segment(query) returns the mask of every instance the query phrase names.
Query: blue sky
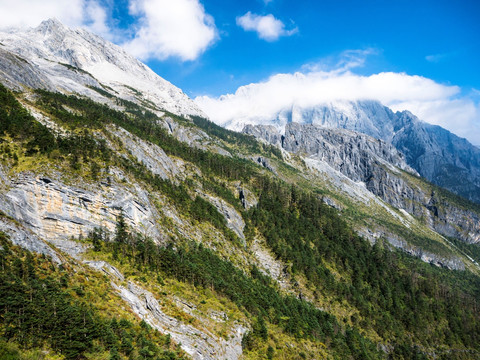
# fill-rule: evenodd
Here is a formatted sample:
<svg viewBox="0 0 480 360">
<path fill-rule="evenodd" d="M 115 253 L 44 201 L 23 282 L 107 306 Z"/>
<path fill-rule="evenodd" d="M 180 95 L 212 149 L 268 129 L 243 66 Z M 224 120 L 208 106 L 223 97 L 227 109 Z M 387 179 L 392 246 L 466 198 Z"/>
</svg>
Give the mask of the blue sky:
<svg viewBox="0 0 480 360">
<path fill-rule="evenodd" d="M 395 110 L 409 110 L 424 120 L 442 126 L 480 145 L 480 0 L 335 0 L 313 1 L 291 0 L 60 0 L 0 0 L 0 25 L 5 26 L 35 26 L 45 19 L 53 16 L 71 27 L 82 26 L 116 43 L 144 62 L 160 75 L 182 89 L 195 100 L 214 121 L 223 124 L 234 118 L 271 117 L 280 109 L 301 102 L 311 106 L 338 97 L 355 100 L 363 98 L 376 99 Z"/>
<path fill-rule="evenodd" d="M 408 74 L 425 76 L 442 83 L 458 85 L 467 88 L 480 88 L 480 1 L 446 1 L 442 0 L 424 1 L 343 0 L 309 1 L 273 0 L 267 4 L 259 0 L 234 1 L 204 0 L 203 4 L 207 13 L 213 16 L 221 37 L 195 61 L 180 62 L 174 58 L 164 61 L 149 60 L 148 64 L 158 73 L 183 89 L 190 95 L 208 94 L 217 95 L 233 92 L 237 87 L 264 79 L 273 74 L 298 71 L 303 65 L 321 62 L 334 62 L 345 50 L 358 49 L 372 49 L 376 52 L 369 56 L 363 68 L 356 70 L 363 75 L 385 71 L 404 72 Z M 298 33 L 280 38 L 276 41 L 270 42 L 260 39 L 255 33 L 245 31 L 237 25 L 235 19 L 249 11 L 262 15 L 271 14 L 283 22 L 287 28 L 298 28 Z"/>
</svg>

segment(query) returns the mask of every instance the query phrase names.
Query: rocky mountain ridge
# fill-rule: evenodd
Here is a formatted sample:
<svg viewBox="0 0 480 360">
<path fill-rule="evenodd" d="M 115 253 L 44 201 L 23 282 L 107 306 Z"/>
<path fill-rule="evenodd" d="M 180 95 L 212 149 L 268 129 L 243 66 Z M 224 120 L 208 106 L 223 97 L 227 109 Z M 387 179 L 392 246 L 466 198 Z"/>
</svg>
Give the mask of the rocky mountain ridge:
<svg viewBox="0 0 480 360">
<path fill-rule="evenodd" d="M 405 156 L 392 145 L 384 141 L 350 130 L 323 127 L 318 125 L 292 123 L 285 125 L 285 134 L 281 135 L 274 126 L 248 125 L 244 128 L 244 132 L 263 140 L 276 145 L 289 152 L 300 155 L 307 159 L 313 159 L 324 162 L 353 181 L 361 183 L 372 193 L 397 209 L 401 209 L 418 218 L 423 218 L 432 229 L 445 236 L 459 238 L 469 243 L 476 243 L 480 241 L 480 231 L 479 222 L 480 218 L 476 212 L 465 209 L 436 195 L 435 191 L 418 185 L 414 180 L 419 174 L 407 164 Z"/>
<path fill-rule="evenodd" d="M 52 91 L 72 92 L 88 96 L 102 102 L 108 102 L 113 96 L 140 103 L 159 111 L 164 110 L 181 115 L 204 115 L 192 100 L 179 89 L 156 74 L 148 67 L 127 53 L 121 48 L 83 29 L 69 29 L 55 19 L 50 19 L 43 22 L 36 28 L 24 30 L 15 29 L 5 32 L 0 32 L 0 55 L 1 59 L 0 72 L 7 86 L 18 89 L 27 86 L 31 88 L 41 88 Z"/>
<path fill-rule="evenodd" d="M 428 180 L 474 202 L 480 202 L 480 150 L 465 140 L 438 126 L 431 125 L 421 121 L 408 111 L 394 112 L 377 101 L 370 100 L 348 101 L 339 100 L 306 108 L 294 105 L 283 110 L 270 119 L 245 119 L 239 120 L 238 124 L 234 121 L 228 124 L 227 127 L 242 130 L 244 124 L 250 125 L 273 126 L 282 134 L 286 131 L 286 125 L 293 122 L 304 125 L 310 124 L 326 128 L 351 130 L 368 135 L 374 138 L 383 140 L 393 145 L 396 149 L 404 154 L 407 164 Z"/>
</svg>

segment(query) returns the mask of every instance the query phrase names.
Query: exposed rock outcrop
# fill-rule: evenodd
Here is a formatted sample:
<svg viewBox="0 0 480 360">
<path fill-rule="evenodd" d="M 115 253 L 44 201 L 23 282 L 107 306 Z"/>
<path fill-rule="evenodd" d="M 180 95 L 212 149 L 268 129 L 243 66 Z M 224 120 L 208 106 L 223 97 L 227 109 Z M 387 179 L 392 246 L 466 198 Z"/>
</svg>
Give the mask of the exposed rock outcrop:
<svg viewBox="0 0 480 360">
<path fill-rule="evenodd" d="M 94 188 L 88 190 L 66 185 L 60 181 L 27 173 L 19 175 L 12 183 L 10 189 L 1 197 L 5 200 L 0 203 L 0 210 L 19 221 L 26 227 L 45 240 L 53 240 L 75 238 L 86 235 L 96 227 L 102 227 L 109 231 L 114 232 L 117 217 L 122 209 L 128 224 L 152 237 L 158 241 L 161 237 L 154 220 L 158 217 L 155 209 L 150 203 L 149 197 L 146 191 L 137 186 L 120 186 L 114 183 L 112 185 L 100 184 Z"/>
<path fill-rule="evenodd" d="M 437 266 L 447 268 L 453 270 L 465 270 L 465 264 L 461 259 L 455 256 L 442 256 L 426 251 L 420 247 L 408 243 L 402 238 L 391 233 L 391 232 L 380 229 L 373 231 L 370 229 L 365 228 L 360 230 L 358 233 L 373 243 L 380 239 L 384 239 L 388 241 L 388 243 L 397 248 L 401 249 L 411 255 L 419 258 L 423 261 Z"/>
<path fill-rule="evenodd" d="M 111 128 L 112 133 L 118 137 L 125 147 L 139 162 L 143 164 L 154 174 L 158 175 L 163 179 L 168 179 L 173 180 L 181 175 L 180 169 L 175 164 L 167 155 L 162 148 L 154 144 L 145 141 L 133 135 L 121 128 Z"/>
<path fill-rule="evenodd" d="M 277 172 L 276 168 L 270 163 L 269 159 L 261 156 L 259 157 L 254 157 L 253 159 L 256 163 L 272 172 L 273 173 L 277 175 L 278 175 Z"/>
<path fill-rule="evenodd" d="M 204 329 L 200 330 L 164 313 L 158 301 L 152 293 L 131 281 L 124 285 L 125 277 L 117 268 L 105 261 L 82 260 L 80 256 L 86 248 L 83 244 L 73 241 L 62 241 L 59 245 L 69 244 L 63 250 L 69 255 L 95 270 L 102 272 L 110 278 L 112 287 L 117 291 L 119 295 L 131 308 L 134 313 L 153 327 L 165 334 L 170 334 L 173 340 L 181 345 L 182 349 L 195 360 L 210 360 L 225 359 L 238 360 L 242 354 L 242 338 L 248 329 L 242 324 L 236 323 L 228 329 L 228 334 L 226 338 L 220 337 Z M 54 250 L 47 246 L 54 260 L 59 261 Z M 215 316 L 210 317 L 218 322 L 224 322 L 226 314 L 215 320 Z M 37 246 L 28 250 L 43 252 Z M 185 303 L 181 298 L 176 297 L 177 301 Z M 0 217 L 0 231 L 2 231 L 2 222 Z M 26 243 L 18 244 L 27 248 Z M 192 316 L 198 317 L 198 315 L 191 313 Z"/>
<path fill-rule="evenodd" d="M 403 154 L 399 152 L 391 145 L 385 142 L 357 132 L 340 129 L 329 129 L 309 124 L 303 125 L 295 123 L 290 123 L 286 125 L 284 138 L 282 138 L 282 147 L 286 150 L 291 152 L 313 156 L 330 164 L 335 168 L 337 168 L 344 174 L 355 181 L 362 181 L 371 174 L 372 169 L 381 167 L 382 165 L 389 168 L 389 170 L 398 172 L 397 168 L 416 174 L 416 172 L 406 164 Z"/>
<path fill-rule="evenodd" d="M 53 83 L 32 64 L 26 60 L 0 47 L 0 77 L 5 85 L 10 88 L 17 91 L 23 91 L 25 87 L 46 89 L 47 90 L 54 91 L 55 87 Z"/>
<path fill-rule="evenodd" d="M 206 194 L 199 194 L 212 204 L 217 209 L 219 213 L 223 215 L 227 223 L 227 227 L 235 232 L 237 235 L 243 242 L 245 245 L 245 236 L 243 232 L 245 227 L 245 223 L 241 215 L 230 205 L 222 199 Z"/>
<path fill-rule="evenodd" d="M 258 200 L 252 192 L 245 188 L 240 185 L 237 187 L 238 195 L 243 207 L 248 210 L 248 209 L 257 205 L 258 204 Z"/>
<path fill-rule="evenodd" d="M 54 250 L 49 246 L 41 239 L 29 230 L 24 228 L 18 224 L 0 216 L 0 231 L 8 235 L 11 242 L 16 245 L 28 250 L 31 251 L 49 256 L 54 262 L 58 263 L 62 262 L 60 258 Z"/>
<path fill-rule="evenodd" d="M 194 360 L 239 359 L 242 354 L 242 347 L 241 343 L 243 334 L 248 330 L 245 327 L 239 324 L 232 329 L 227 340 L 218 337 L 206 331 L 201 331 L 190 325 L 185 324 L 165 314 L 162 310 L 156 298 L 148 291 L 129 281 L 127 286 L 115 285 L 121 297 L 129 304 L 133 311 L 153 327 L 172 336 L 173 340 L 180 344 L 183 350 L 189 354 Z"/>
<path fill-rule="evenodd" d="M 439 197 L 410 181 L 402 174 L 403 170 L 416 176 L 417 172 L 408 166 L 402 153 L 389 143 L 353 131 L 341 129 L 331 129 L 309 124 L 288 123 L 285 128 L 285 135 L 281 136 L 274 127 L 256 126 L 249 126 L 245 128 L 246 132 L 255 136 L 263 136 L 262 140 L 273 139 L 279 142 L 283 149 L 327 164 L 353 181 L 365 184 L 366 189 L 394 207 L 405 210 L 410 214 L 419 218 L 423 218 L 430 228 L 445 236 L 455 237 L 470 243 L 480 242 L 480 217 L 478 213 L 456 205 L 443 197 Z"/>
</svg>

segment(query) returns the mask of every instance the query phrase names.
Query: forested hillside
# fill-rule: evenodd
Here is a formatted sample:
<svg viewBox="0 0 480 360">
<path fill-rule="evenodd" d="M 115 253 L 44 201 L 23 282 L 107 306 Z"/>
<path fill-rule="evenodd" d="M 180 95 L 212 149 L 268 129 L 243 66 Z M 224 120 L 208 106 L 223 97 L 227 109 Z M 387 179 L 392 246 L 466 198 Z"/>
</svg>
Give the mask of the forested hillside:
<svg viewBox="0 0 480 360">
<path fill-rule="evenodd" d="M 13 180 L 25 173 L 56 177 L 67 183 L 135 185 L 144 188 L 156 202 L 157 209 L 169 207 L 182 216 L 177 222 L 161 214 L 154 224 L 167 235 L 156 238 L 138 226 L 119 207 L 113 232 L 100 224 L 74 241 L 87 249 L 76 259 L 62 252 L 62 264 L 15 246 L 4 232 L 0 232 L 0 352 L 5 358 L 126 359 L 177 359 L 190 357 L 170 337 L 152 328 L 123 302 L 107 277 L 82 263 L 82 259 L 108 262 L 126 276 L 122 282 L 133 281 L 149 289 L 169 312 L 178 311 L 167 299 L 183 296 L 178 288 L 190 293 L 197 310 L 210 303 L 231 311 L 230 318 L 247 326 L 241 345 L 244 359 L 480 359 L 480 277 L 470 270 L 456 271 L 431 265 L 392 247 L 384 238 L 373 244 L 358 235 L 337 209 L 326 205 L 317 191 L 297 180 L 299 170 L 288 163 L 276 147 L 257 142 L 253 137 L 225 130 L 202 118 L 186 119 L 167 113 L 162 117 L 150 110 L 117 98 L 117 111 L 79 96 L 37 91 L 26 97 L 0 86 L 0 140 L 1 162 L 6 174 Z M 114 132 L 120 128 L 161 149 L 172 159 L 187 169 L 181 177 L 170 179 L 160 176 L 128 150 Z M 167 117 L 178 126 L 207 134 L 210 143 L 198 145 L 179 140 L 161 122 Z M 282 285 L 254 255 L 258 242 L 264 244 L 274 263 L 279 265 L 288 285 Z M 232 229 L 230 221 L 208 196 L 218 198 L 239 214 L 244 222 L 243 237 Z M 198 313 L 175 312 L 176 318 L 198 328 L 207 327 Z M 257 201 L 247 207 L 241 201 L 237 187 L 248 190 Z M 52 122 L 42 124 L 23 107 L 29 105 Z M 277 174 L 254 160 L 261 156 L 275 164 Z M 22 221 L 2 212 L 1 220 L 23 227 Z M 458 246 L 473 257 L 478 256 L 476 248 L 466 245 Z M 180 223 L 191 223 L 192 233 L 181 232 Z M 226 329 L 217 332 L 228 340 Z M 123 181 L 114 178 L 117 173 L 122 173 Z M 161 204 L 155 194 L 167 200 Z M 419 242 L 426 235 L 418 233 Z"/>
</svg>

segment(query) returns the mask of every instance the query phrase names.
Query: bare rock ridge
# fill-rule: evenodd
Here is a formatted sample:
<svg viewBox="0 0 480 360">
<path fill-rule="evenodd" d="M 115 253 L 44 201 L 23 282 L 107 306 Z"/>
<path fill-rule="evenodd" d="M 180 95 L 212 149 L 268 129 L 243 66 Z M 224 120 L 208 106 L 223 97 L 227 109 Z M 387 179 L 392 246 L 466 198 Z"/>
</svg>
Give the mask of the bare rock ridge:
<svg viewBox="0 0 480 360">
<path fill-rule="evenodd" d="M 29 175 L 24 175 L 16 179 L 9 191 L 2 195 L 3 200 L 0 204 L 0 210 L 23 224 L 29 229 L 42 238 L 49 240 L 65 240 L 71 237 L 77 238 L 86 235 L 96 227 L 103 227 L 110 231 L 114 231 L 117 216 L 122 208 L 130 222 L 151 236 L 156 238 L 160 236 L 155 225 L 156 212 L 144 190 L 134 187 L 129 189 L 115 185 L 110 186 L 100 185 L 97 189 L 88 190 L 77 188 L 43 177 L 36 177 Z"/>
<path fill-rule="evenodd" d="M 104 261 L 95 261 L 83 260 L 84 263 L 94 269 L 102 272 L 108 276 L 111 280 L 112 287 L 116 290 L 122 299 L 129 305 L 133 312 L 150 324 L 153 328 L 157 329 L 166 334 L 170 334 L 174 341 L 181 345 L 182 349 L 190 355 L 195 360 L 205 360 L 226 359 L 237 360 L 242 354 L 242 348 L 241 343 L 243 334 L 248 330 L 241 324 L 235 324 L 229 331 L 229 335 L 227 339 L 220 338 L 206 330 L 200 330 L 173 317 L 169 316 L 162 310 L 158 300 L 152 293 L 131 281 L 125 282 L 124 275 L 115 267 Z M 220 318 L 216 321 L 222 321 Z M 213 316 L 212 319 L 216 320 Z"/>
<path fill-rule="evenodd" d="M 148 291 L 129 281 L 127 286 L 116 286 L 122 298 L 129 304 L 133 311 L 153 327 L 164 333 L 170 334 L 175 341 L 181 345 L 183 350 L 189 354 L 195 360 L 203 360 L 228 359 L 237 360 L 242 354 L 242 348 L 241 343 L 243 334 L 248 330 L 241 325 L 237 325 L 230 333 L 227 340 L 218 337 L 205 331 L 201 331 L 193 327 L 165 314 L 161 309 L 157 299 Z"/>
<path fill-rule="evenodd" d="M 432 182 L 472 201 L 480 203 L 480 150 L 467 141 L 438 126 L 425 123 L 418 120 L 413 114 L 406 112 L 396 113 L 395 134 L 391 142 L 397 149 L 405 154 L 407 163 L 417 170 L 424 177 Z"/>
<path fill-rule="evenodd" d="M 477 213 L 457 206 L 431 192 L 426 192 L 420 187 L 410 182 L 403 172 L 417 175 L 418 173 L 408 165 L 403 154 L 390 144 L 358 132 L 342 129 L 335 129 L 309 124 L 288 123 L 285 127 L 285 134 L 281 135 L 274 126 L 250 125 L 245 127 L 244 132 L 280 146 L 287 151 L 301 155 L 309 159 L 313 159 L 324 162 L 353 181 L 365 184 L 366 188 L 386 202 L 399 209 L 403 209 L 413 216 L 426 219 L 428 225 L 434 230 L 443 235 L 458 238 L 470 243 L 480 242 L 480 219 Z"/>
<path fill-rule="evenodd" d="M 0 75 L 3 80 L 5 85 L 15 90 L 19 91 L 23 90 L 23 86 L 34 88 L 40 88 L 52 91 L 56 90 L 54 84 L 31 63 L 11 52 L 7 51 L 0 47 Z"/>
<path fill-rule="evenodd" d="M 397 149 L 404 154 L 406 163 L 428 180 L 474 202 L 480 203 L 480 150 L 465 140 L 438 126 L 431 125 L 421 121 L 408 111 L 394 112 L 377 101 L 369 100 L 353 101 L 340 100 L 309 107 L 302 107 L 295 104 L 280 111 L 272 118 L 253 119 L 243 119 L 229 123 L 227 127 L 240 130 L 241 124 L 262 125 L 261 134 L 255 134 L 271 143 L 278 143 L 278 135 L 265 126 L 271 126 L 283 134 L 286 125 L 293 122 L 304 125 L 310 124 L 326 128 L 351 130 L 368 135 L 394 145 Z M 249 131 L 248 125 L 244 128 Z"/>
<path fill-rule="evenodd" d="M 179 89 L 156 74 L 148 67 L 127 53 L 121 48 L 83 29 L 70 29 L 53 18 L 43 22 L 36 28 L 20 31 L 0 32 L 0 41 L 3 45 L 0 50 L 0 73 L 7 86 L 16 89 L 26 87 L 79 93 L 107 103 L 109 98 L 91 88 L 97 88 L 114 96 L 141 103 L 147 103 L 156 110 L 166 110 L 179 115 L 196 115 L 205 116 L 193 101 Z"/>
</svg>

